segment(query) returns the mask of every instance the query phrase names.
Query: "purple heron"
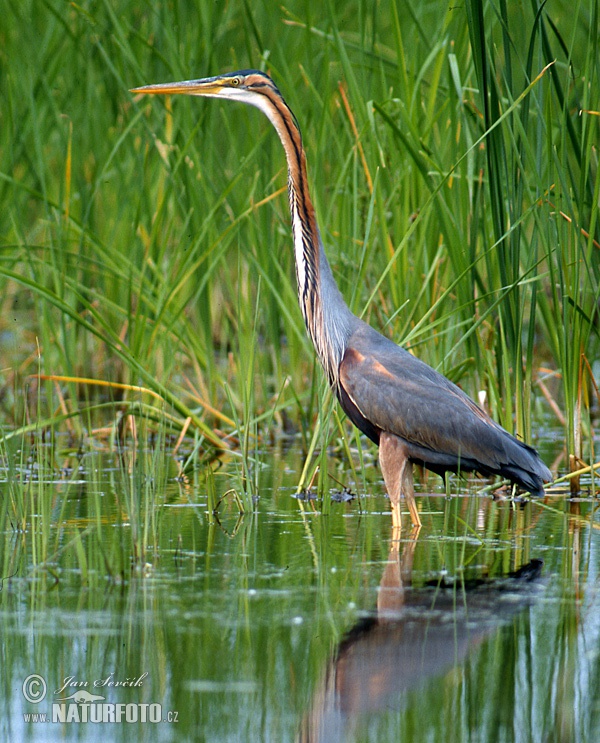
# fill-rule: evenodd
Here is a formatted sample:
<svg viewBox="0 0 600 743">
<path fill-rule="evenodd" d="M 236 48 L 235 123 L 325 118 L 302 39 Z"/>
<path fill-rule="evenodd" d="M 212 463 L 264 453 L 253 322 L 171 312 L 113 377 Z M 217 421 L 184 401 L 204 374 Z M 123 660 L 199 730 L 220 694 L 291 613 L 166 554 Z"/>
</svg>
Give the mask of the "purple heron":
<svg viewBox="0 0 600 743">
<path fill-rule="evenodd" d="M 139 94 L 180 94 L 228 99 L 255 106 L 265 114 L 277 132 L 284 148 L 288 169 L 288 186 L 299 303 L 309 335 L 330 383 L 343 409 L 355 426 L 379 446 L 379 462 L 390 499 L 394 527 L 401 526 L 400 495 L 405 497 L 413 525 L 420 526 L 420 516 L 415 502 L 412 469 L 414 463 L 443 476 L 446 471 L 476 471 L 486 476 L 500 475 L 534 495 L 543 495 L 543 483 L 551 481 L 551 474 L 534 449 L 514 437 L 495 422 L 460 389 L 441 374 L 375 330 L 352 313 L 340 293 L 326 257 L 308 187 L 306 158 L 297 120 L 270 76 L 255 70 L 244 70 L 203 79 L 144 86 L 130 91 Z"/>
</svg>

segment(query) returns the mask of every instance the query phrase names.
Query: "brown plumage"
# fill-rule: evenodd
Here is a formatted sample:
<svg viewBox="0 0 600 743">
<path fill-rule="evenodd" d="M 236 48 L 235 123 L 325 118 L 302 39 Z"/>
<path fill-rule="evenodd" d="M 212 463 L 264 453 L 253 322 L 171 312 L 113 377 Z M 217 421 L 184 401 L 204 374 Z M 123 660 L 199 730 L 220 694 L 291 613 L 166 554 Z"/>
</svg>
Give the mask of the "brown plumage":
<svg viewBox="0 0 600 743">
<path fill-rule="evenodd" d="M 350 312 L 337 287 L 324 251 L 308 187 L 306 160 L 297 120 L 269 76 L 256 70 L 244 70 L 205 79 L 146 86 L 131 91 L 146 94 L 183 94 L 232 99 L 252 105 L 263 111 L 276 129 L 285 151 L 288 167 L 289 197 L 299 301 L 307 329 L 330 383 L 347 415 L 356 426 L 379 446 L 379 461 L 391 501 L 394 526 L 400 526 L 400 495 L 404 493 L 414 526 L 420 526 L 420 519 L 414 496 L 412 465 L 417 463 L 441 475 L 448 471 L 477 471 L 485 475 L 501 475 L 535 495 L 543 495 L 543 483 L 551 481 L 551 474 L 534 450 L 505 431 L 454 384 L 423 362 L 380 334 Z"/>
</svg>

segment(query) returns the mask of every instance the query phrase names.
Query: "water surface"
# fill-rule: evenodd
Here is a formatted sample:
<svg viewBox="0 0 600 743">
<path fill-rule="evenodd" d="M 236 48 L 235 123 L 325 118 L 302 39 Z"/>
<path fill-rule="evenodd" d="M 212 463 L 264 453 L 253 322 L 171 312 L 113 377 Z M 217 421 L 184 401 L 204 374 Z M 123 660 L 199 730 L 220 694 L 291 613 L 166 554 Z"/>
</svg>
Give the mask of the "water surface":
<svg viewBox="0 0 600 743">
<path fill-rule="evenodd" d="M 230 486 L 241 480 L 236 459 L 216 468 L 212 484 L 196 471 L 186 483 L 175 478 L 177 467 L 166 453 L 122 460 L 110 454 L 87 454 L 60 478 L 29 482 L 23 495 L 39 504 L 38 525 L 5 524 L 1 610 L 3 692 L 0 729 L 4 740 L 285 741 L 600 741 L 600 663 L 599 524 L 594 500 L 585 496 L 573 502 L 558 494 L 540 503 L 515 504 L 478 493 L 474 485 L 453 481 L 451 498 L 441 493 L 437 477 L 425 482 L 418 497 L 424 526 L 419 533 L 392 534 L 388 503 L 376 468 L 357 488 L 362 497 L 333 503 L 325 516 L 317 503 L 291 498 L 302 462 L 293 451 L 263 452 L 254 506 L 240 517 Z M 127 705 L 137 722 L 82 722 L 111 708 L 96 705 Z M 55 706 L 71 712 L 70 722 L 25 721 L 28 714 L 52 715 Z M 217 521 L 208 512 L 207 487 L 224 496 Z M 6 471 L 0 486 L 4 502 L 16 492 Z M 160 712 L 160 722 L 140 722 L 144 714 Z M 83 690 L 93 697 L 76 697 Z"/>
</svg>

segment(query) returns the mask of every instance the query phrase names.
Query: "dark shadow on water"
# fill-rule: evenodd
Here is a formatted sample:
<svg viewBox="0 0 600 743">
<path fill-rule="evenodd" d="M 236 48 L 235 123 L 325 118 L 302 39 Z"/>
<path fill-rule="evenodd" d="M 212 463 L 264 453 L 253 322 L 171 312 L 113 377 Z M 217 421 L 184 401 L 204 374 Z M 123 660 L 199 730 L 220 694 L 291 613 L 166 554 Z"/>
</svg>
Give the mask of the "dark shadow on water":
<svg viewBox="0 0 600 743">
<path fill-rule="evenodd" d="M 365 713 L 402 709 L 410 693 L 425 687 L 428 682 L 447 673 L 464 662 L 469 652 L 485 639 L 491 636 L 539 597 L 545 587 L 540 579 L 543 561 L 535 559 L 505 577 L 492 579 L 478 578 L 456 582 L 436 581 L 419 588 L 411 587 L 413 557 L 418 542 L 414 539 L 402 544 L 394 542 L 380 584 L 376 611 L 363 618 L 347 632 L 330 661 L 313 697 L 311 707 L 302 722 L 297 740 L 313 743 L 329 743 L 349 740 L 355 725 Z"/>
</svg>

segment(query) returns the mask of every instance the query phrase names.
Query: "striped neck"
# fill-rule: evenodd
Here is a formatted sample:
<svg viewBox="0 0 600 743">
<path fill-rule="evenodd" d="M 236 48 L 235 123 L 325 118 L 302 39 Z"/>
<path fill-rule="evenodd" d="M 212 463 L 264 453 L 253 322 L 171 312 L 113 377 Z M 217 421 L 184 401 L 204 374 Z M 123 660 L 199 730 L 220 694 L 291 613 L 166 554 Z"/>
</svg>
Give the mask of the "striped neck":
<svg viewBox="0 0 600 743">
<path fill-rule="evenodd" d="M 338 382 L 339 368 L 353 324 L 356 320 L 345 303 L 336 284 L 324 251 L 308 186 L 306 160 L 299 128 L 292 112 L 271 80 L 262 87 L 253 84 L 251 92 L 261 94 L 246 100 L 262 110 L 276 129 L 285 151 L 288 168 L 288 190 L 294 248 L 299 303 L 309 335 L 331 384 L 335 386 Z"/>
</svg>

